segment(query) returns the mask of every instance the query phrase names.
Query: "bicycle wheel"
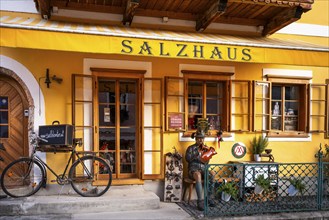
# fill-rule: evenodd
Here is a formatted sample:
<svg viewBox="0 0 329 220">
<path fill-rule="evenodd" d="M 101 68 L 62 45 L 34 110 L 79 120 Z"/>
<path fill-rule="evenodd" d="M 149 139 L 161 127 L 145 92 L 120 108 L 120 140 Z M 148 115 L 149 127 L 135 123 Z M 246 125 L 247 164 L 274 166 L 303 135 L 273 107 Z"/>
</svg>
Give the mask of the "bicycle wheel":
<svg viewBox="0 0 329 220">
<path fill-rule="evenodd" d="M 69 174 L 69 179 L 71 182 L 72 188 L 80 195 L 86 197 L 97 197 L 102 195 L 107 192 L 107 191 L 111 185 L 112 179 L 112 173 L 110 168 L 108 164 L 104 159 L 90 155 L 82 157 L 80 160 L 75 161 L 70 169 Z"/>
<path fill-rule="evenodd" d="M 25 197 L 30 196 L 36 193 L 40 189 L 43 184 L 45 175 L 43 169 L 42 165 L 36 161 L 35 161 L 30 158 L 21 158 L 11 163 L 6 167 L 1 175 L 1 186 L 4 192 L 8 195 L 12 197 Z"/>
</svg>

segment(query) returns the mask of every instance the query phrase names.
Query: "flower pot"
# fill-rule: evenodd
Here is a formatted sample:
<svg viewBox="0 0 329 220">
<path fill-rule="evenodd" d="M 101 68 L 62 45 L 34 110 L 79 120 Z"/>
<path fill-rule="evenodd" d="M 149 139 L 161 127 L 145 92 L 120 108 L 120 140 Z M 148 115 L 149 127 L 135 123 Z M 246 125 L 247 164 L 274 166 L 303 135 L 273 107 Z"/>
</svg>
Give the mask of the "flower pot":
<svg viewBox="0 0 329 220">
<path fill-rule="evenodd" d="M 264 190 L 264 188 L 256 184 L 256 185 L 254 190 L 255 194 L 261 194 Z"/>
<path fill-rule="evenodd" d="M 223 192 L 221 194 L 221 199 L 226 202 L 228 202 L 230 200 L 231 196 L 230 194 Z"/>
<path fill-rule="evenodd" d="M 254 154 L 254 161 L 259 162 L 261 161 L 261 158 L 259 154 Z"/>
<path fill-rule="evenodd" d="M 292 185 L 291 184 L 288 188 L 288 192 L 289 196 L 295 196 L 298 192 L 298 190 Z"/>
</svg>

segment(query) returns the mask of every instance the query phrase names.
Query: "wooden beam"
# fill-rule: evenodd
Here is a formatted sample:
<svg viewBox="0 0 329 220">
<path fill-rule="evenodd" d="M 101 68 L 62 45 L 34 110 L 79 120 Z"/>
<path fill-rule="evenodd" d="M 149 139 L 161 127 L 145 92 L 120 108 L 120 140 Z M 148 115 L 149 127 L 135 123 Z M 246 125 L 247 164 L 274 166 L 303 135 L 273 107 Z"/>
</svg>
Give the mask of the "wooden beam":
<svg viewBox="0 0 329 220">
<path fill-rule="evenodd" d="M 274 17 L 266 24 L 262 33 L 263 36 L 267 36 L 272 34 L 286 26 L 300 19 L 302 14 L 304 12 L 302 7 L 299 6 L 295 8 L 290 9 L 292 10 L 286 11 L 286 10 L 281 13 L 280 13 Z"/>
<path fill-rule="evenodd" d="M 140 0 L 127 0 L 126 10 L 125 11 L 123 17 L 123 24 L 126 26 L 130 26 L 131 24 L 136 11 L 136 8 L 139 6 Z"/>
<path fill-rule="evenodd" d="M 314 0 L 229 0 L 230 3 L 240 3 L 249 4 L 262 5 L 266 5 L 280 7 L 295 7 L 300 6 L 305 9 L 311 9 L 311 7 L 314 2 Z"/>
<path fill-rule="evenodd" d="M 202 16 L 201 14 L 200 20 L 199 18 L 196 22 L 196 31 L 201 32 L 205 30 L 210 24 L 213 21 L 225 12 L 227 5 L 228 0 L 216 0 Z"/>
<path fill-rule="evenodd" d="M 50 20 L 51 14 L 51 10 L 50 1 L 52 0 L 34 0 L 36 8 L 40 14 L 42 19 L 48 20 L 49 18 Z"/>
</svg>

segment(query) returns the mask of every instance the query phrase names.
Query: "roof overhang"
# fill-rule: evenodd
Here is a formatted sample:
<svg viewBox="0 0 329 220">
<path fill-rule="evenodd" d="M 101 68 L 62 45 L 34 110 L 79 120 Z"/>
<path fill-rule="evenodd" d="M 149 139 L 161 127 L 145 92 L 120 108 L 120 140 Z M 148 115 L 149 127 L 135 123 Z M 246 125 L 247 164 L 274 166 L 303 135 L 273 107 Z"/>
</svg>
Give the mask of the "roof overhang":
<svg viewBox="0 0 329 220">
<path fill-rule="evenodd" d="M 0 45 L 4 47 L 24 48 L 80 52 L 156 57 L 223 61 L 254 63 L 284 64 L 295 65 L 322 66 L 329 66 L 329 48 L 306 43 L 302 43 L 286 40 L 285 41 L 260 37 L 241 37 L 212 34 L 183 32 L 163 31 L 108 26 L 102 25 L 92 25 L 57 22 L 30 17 L 18 17 L 12 16 L 10 14 L 0 16 L 1 39 Z"/>
<path fill-rule="evenodd" d="M 229 25 L 252 26 L 259 29 L 262 36 L 267 36 L 300 19 L 303 13 L 310 11 L 315 0 L 207 0 L 186 0 L 182 1 L 172 0 L 117 0 L 99 1 L 77 0 L 34 0 L 37 8 L 42 18 L 47 19 L 55 20 L 59 19 L 68 21 L 70 14 L 65 15 L 68 17 L 62 17 L 58 16 L 58 12 L 62 10 L 71 11 L 79 11 L 83 14 L 85 12 L 105 13 L 109 15 L 119 15 L 121 25 L 130 26 L 136 22 L 134 16 L 145 17 L 152 17 L 164 19 L 166 22 L 173 19 L 194 22 L 194 31 L 203 32 L 212 25 L 218 27 Z M 91 18 L 88 16 L 84 16 L 85 20 Z"/>
</svg>

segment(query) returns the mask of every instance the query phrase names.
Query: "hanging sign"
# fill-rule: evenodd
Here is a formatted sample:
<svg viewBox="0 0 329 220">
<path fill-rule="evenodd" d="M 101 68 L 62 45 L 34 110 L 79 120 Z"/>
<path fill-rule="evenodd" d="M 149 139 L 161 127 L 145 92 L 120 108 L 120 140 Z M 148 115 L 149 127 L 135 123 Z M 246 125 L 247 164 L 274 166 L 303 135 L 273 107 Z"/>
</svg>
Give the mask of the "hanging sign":
<svg viewBox="0 0 329 220">
<path fill-rule="evenodd" d="M 246 154 L 246 146 L 241 142 L 237 142 L 239 143 L 235 143 L 232 147 L 232 155 L 236 158 L 241 158 L 245 156 Z"/>
<path fill-rule="evenodd" d="M 169 121 L 169 128 L 172 129 L 182 129 L 183 125 L 183 115 L 179 114 L 170 114 Z"/>
</svg>

